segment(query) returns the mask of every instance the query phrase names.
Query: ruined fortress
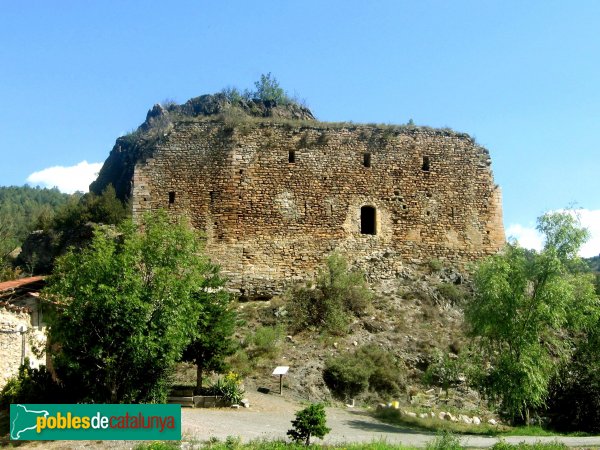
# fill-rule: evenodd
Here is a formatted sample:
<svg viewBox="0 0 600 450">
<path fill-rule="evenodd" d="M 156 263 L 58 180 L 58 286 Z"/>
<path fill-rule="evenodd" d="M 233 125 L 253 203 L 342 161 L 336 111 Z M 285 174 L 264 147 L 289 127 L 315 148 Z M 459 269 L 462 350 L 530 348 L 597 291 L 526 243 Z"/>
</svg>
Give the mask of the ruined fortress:
<svg viewBox="0 0 600 450">
<path fill-rule="evenodd" d="M 504 243 L 500 188 L 494 183 L 489 153 L 466 134 L 424 127 L 318 123 L 307 109 L 294 105 L 285 107 L 258 101 L 231 103 L 221 95 L 197 97 L 180 106 L 154 107 L 137 133 L 119 139 L 90 190 L 99 193 L 111 182 L 120 198 L 131 200 L 134 218 L 147 211 L 164 208 L 172 214 L 188 216 L 194 227 L 205 232 L 207 253 L 220 264 L 232 287 L 249 298 L 269 297 L 294 280 L 303 280 L 312 275 L 328 255 L 337 250 L 373 277 L 396 276 L 405 264 L 425 264 L 434 258 L 459 267 L 497 251 Z"/>
</svg>

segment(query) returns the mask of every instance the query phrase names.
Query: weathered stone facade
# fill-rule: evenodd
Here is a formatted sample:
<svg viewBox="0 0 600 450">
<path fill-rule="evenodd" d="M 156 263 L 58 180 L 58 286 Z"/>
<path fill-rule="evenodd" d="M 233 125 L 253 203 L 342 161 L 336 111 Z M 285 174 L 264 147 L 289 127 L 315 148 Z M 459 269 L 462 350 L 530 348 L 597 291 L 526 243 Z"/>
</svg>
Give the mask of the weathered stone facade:
<svg viewBox="0 0 600 450">
<path fill-rule="evenodd" d="M 134 218 L 149 210 L 164 208 L 173 214 L 188 216 L 195 227 L 206 232 L 208 255 L 221 264 L 233 287 L 252 297 L 268 296 L 279 291 L 290 281 L 307 279 L 333 250 L 343 253 L 350 261 L 369 269 L 369 259 L 377 262 L 371 269 L 372 275 L 392 276 L 406 263 L 424 263 L 434 258 L 459 266 L 497 251 L 504 242 L 500 188 L 494 183 L 488 151 L 478 145 L 467 135 L 449 131 L 415 127 L 395 127 L 342 124 L 279 123 L 269 120 L 232 125 L 213 118 L 175 122 L 149 147 L 138 153 L 134 162 L 131 189 Z"/>
<path fill-rule="evenodd" d="M 38 276 L 8 281 L 0 283 L 0 390 L 4 387 L 8 379 L 17 375 L 19 367 L 25 358 L 29 358 L 31 367 L 35 368 L 46 364 L 45 348 L 46 344 L 46 327 L 42 305 L 39 295 L 39 291 L 44 283 L 44 277 Z"/>
<path fill-rule="evenodd" d="M 35 325 L 35 315 L 31 308 L 15 306 L 7 302 L 0 302 L 0 390 L 4 387 L 8 379 L 17 375 L 19 367 L 25 357 L 29 358 L 32 367 L 39 367 L 40 364 L 45 364 L 45 354 L 39 358 L 37 351 L 44 348 L 46 339 L 45 336 L 45 328 Z M 36 347 L 34 352 L 32 347 Z"/>
</svg>

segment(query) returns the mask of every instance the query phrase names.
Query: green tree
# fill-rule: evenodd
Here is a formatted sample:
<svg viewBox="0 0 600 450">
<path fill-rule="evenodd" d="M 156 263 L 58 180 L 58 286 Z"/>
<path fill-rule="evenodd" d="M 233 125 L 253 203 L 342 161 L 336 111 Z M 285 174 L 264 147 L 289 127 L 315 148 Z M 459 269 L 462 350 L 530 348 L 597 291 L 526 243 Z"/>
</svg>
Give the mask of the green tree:
<svg viewBox="0 0 600 450">
<path fill-rule="evenodd" d="M 595 434 L 600 433 L 600 323 L 598 323 L 582 340 L 572 358 L 559 372 L 555 377 L 552 383 L 548 403 L 548 408 L 545 413 L 550 419 L 550 427 L 560 431 L 582 431 Z"/>
<path fill-rule="evenodd" d="M 558 362 L 568 359 L 573 351 L 575 334 L 596 322 L 598 306 L 591 275 L 583 271 L 583 265 L 576 254 L 588 235 L 571 213 L 548 213 L 539 218 L 537 227 L 545 236 L 545 247 L 539 252 L 525 250 L 514 243 L 509 243 L 500 254 L 492 256 L 481 263 L 474 278 L 475 294 L 466 307 L 465 316 L 470 335 L 477 339 L 481 360 L 477 367 L 486 367 L 477 375 L 477 383 L 480 389 L 491 401 L 499 403 L 502 411 L 512 420 L 529 419 L 530 410 L 541 407 L 547 399 L 549 382 L 559 366 Z"/>
<path fill-rule="evenodd" d="M 44 295 L 57 303 L 55 316 L 51 318 L 49 338 L 54 349 L 53 364 L 61 381 L 68 386 L 76 401 L 112 402 L 160 402 L 165 400 L 175 362 L 180 360 L 183 351 L 195 334 L 199 311 L 198 293 L 203 288 L 209 265 L 202 255 L 202 241 L 186 222 L 170 223 L 165 212 L 144 216 L 138 228 L 129 220 L 115 230 L 107 227 L 98 227 L 90 247 L 77 252 L 71 251 L 59 258 Z"/>
<path fill-rule="evenodd" d="M 65 204 L 72 196 L 60 193 L 57 189 L 45 189 L 26 186 L 21 187 L 11 186 L 9 187 L 0 187 L 0 273 L 0 282 L 5 278 L 11 278 L 18 275 L 12 270 L 12 262 L 9 254 L 23 243 L 28 234 L 36 229 L 40 221 L 47 222 L 61 206 Z"/>
<path fill-rule="evenodd" d="M 237 321 L 236 311 L 232 307 L 232 296 L 223 288 L 224 280 L 219 274 L 219 268 L 215 265 L 209 265 L 200 291 L 194 295 L 201 308 L 196 327 L 196 336 L 184 352 L 183 359 L 197 365 L 197 374 L 196 385 L 199 392 L 202 388 L 203 372 L 210 371 L 222 372 L 228 368 L 225 358 L 235 352 L 236 346 L 233 337 Z"/>
<path fill-rule="evenodd" d="M 287 435 L 296 443 L 304 442 L 306 446 L 310 446 L 310 440 L 311 436 L 315 436 L 321 439 L 332 430 L 326 426 L 326 415 L 323 404 L 317 403 L 313 403 L 306 408 L 296 413 L 296 419 L 292 421 L 293 428 L 287 431 Z"/>
<path fill-rule="evenodd" d="M 261 75 L 260 79 L 254 83 L 256 90 L 251 94 L 256 98 L 263 101 L 273 101 L 280 104 L 284 104 L 289 102 L 289 99 L 284 90 L 280 86 L 276 78 L 269 72 L 269 73 Z"/>
</svg>

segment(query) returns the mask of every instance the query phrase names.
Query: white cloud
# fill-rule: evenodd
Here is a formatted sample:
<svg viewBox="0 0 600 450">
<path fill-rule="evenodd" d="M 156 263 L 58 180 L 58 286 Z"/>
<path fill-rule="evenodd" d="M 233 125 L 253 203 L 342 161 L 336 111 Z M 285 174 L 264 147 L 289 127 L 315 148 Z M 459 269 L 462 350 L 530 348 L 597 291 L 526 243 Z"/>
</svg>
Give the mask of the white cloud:
<svg viewBox="0 0 600 450">
<path fill-rule="evenodd" d="M 582 209 L 578 211 L 582 225 L 588 229 L 590 233 L 590 238 L 586 244 L 584 244 L 579 254 L 584 257 L 590 257 L 600 255 L 600 210 L 590 210 Z"/>
<path fill-rule="evenodd" d="M 102 166 L 102 163 L 89 163 L 85 160 L 73 166 L 54 166 L 32 173 L 26 180 L 29 184 L 42 186 L 51 188 L 56 187 L 62 192 L 69 193 L 73 193 L 77 191 L 88 192 L 89 186 L 96 178 Z"/>
<path fill-rule="evenodd" d="M 516 239 L 521 246 L 525 248 L 537 250 L 539 251 L 543 246 L 543 236 L 537 231 L 533 225 L 525 226 L 518 224 L 511 224 L 506 231 L 507 238 L 512 239 Z"/>
<path fill-rule="evenodd" d="M 582 247 L 579 253 L 581 257 L 590 257 L 600 255 L 600 210 L 579 209 L 574 212 L 579 215 L 580 220 L 583 227 L 587 228 L 590 233 L 590 238 Z M 531 249 L 540 250 L 543 245 L 543 236 L 536 230 L 534 225 L 524 226 L 520 224 L 511 224 L 506 231 L 507 238 L 515 238 L 519 243 L 523 247 Z"/>
</svg>

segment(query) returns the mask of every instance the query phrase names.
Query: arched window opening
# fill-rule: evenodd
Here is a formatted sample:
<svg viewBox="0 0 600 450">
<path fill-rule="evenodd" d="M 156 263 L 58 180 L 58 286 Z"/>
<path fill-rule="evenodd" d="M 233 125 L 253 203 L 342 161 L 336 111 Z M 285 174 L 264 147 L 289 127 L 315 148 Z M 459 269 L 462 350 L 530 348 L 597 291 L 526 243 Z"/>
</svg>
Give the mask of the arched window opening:
<svg viewBox="0 0 600 450">
<path fill-rule="evenodd" d="M 360 230 L 361 234 L 372 235 L 376 235 L 376 208 L 372 206 L 362 206 L 361 209 L 361 225 Z"/>
</svg>

